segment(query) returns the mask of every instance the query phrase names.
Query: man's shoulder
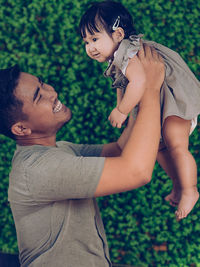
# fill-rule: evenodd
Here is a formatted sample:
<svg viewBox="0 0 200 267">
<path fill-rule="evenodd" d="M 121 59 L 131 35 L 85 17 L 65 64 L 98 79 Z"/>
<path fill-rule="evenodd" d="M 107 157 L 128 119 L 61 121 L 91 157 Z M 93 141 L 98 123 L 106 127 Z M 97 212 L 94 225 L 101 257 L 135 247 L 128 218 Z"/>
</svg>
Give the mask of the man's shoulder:
<svg viewBox="0 0 200 267">
<path fill-rule="evenodd" d="M 58 141 L 57 143 L 56 141 L 56 146 L 44 146 L 40 145 L 26 146 L 21 146 L 17 145 L 13 158 L 12 163 L 12 165 L 27 165 L 34 164 L 34 162 L 39 161 L 40 161 L 44 158 L 51 158 L 48 156 L 56 157 L 57 154 L 57 156 L 62 152 L 63 152 L 70 155 L 76 155 L 76 151 L 79 149 L 77 148 L 83 146 L 81 145 L 73 144 L 72 142 L 64 141 Z"/>
<path fill-rule="evenodd" d="M 68 141 L 57 141 L 56 144 L 57 147 L 60 148 L 66 148 L 76 146 L 78 145 Z"/>
</svg>

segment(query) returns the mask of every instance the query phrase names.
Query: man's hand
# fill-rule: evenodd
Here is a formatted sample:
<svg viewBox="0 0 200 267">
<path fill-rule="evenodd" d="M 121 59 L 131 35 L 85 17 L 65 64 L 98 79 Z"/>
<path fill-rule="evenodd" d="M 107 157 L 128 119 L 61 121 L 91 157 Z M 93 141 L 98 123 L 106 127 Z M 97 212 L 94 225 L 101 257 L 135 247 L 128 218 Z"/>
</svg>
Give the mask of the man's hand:
<svg viewBox="0 0 200 267">
<path fill-rule="evenodd" d="M 127 116 L 126 114 L 121 113 L 117 107 L 115 108 L 114 108 L 108 118 L 108 119 L 113 127 L 121 128 L 124 121 L 126 120 Z"/>
<path fill-rule="evenodd" d="M 160 88 L 163 82 L 165 74 L 165 69 L 162 57 L 161 56 L 154 48 L 147 45 L 148 44 L 143 44 L 142 47 L 143 45 L 142 49 L 140 49 L 137 55 L 140 61 L 143 66 L 145 72 L 146 78 L 146 89 L 155 90 L 161 89 Z"/>
</svg>

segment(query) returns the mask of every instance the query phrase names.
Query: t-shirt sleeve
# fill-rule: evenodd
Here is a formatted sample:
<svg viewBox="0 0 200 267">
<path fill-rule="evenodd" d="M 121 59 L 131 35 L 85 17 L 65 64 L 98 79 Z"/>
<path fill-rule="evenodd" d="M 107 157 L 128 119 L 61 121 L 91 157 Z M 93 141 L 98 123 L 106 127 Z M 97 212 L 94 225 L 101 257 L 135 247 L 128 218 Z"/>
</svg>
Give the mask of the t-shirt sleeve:
<svg viewBox="0 0 200 267">
<path fill-rule="evenodd" d="M 35 157 L 35 160 L 30 163 L 25 170 L 27 182 L 27 186 L 30 193 L 33 199 L 37 202 L 45 202 L 62 200 L 69 199 L 75 199 L 88 198 L 93 197 L 100 178 L 103 169 L 104 163 L 105 158 L 101 157 L 88 157 L 78 156 L 72 155 L 61 150 L 56 148 L 54 149 L 50 149 L 46 151 L 41 156 Z"/>
<path fill-rule="evenodd" d="M 103 147 L 103 145 L 102 144 L 96 145 L 98 144 L 76 144 L 64 141 L 57 142 L 58 146 L 62 147 L 62 149 L 66 149 L 67 152 L 69 149 L 73 150 L 76 155 L 87 157 L 100 157 Z"/>
</svg>

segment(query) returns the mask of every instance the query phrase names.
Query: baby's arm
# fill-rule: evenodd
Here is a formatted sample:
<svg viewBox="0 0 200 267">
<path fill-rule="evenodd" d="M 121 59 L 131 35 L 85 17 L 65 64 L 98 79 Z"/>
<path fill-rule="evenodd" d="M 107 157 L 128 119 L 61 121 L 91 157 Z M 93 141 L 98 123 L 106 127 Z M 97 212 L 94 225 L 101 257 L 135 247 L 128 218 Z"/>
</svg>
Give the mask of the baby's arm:
<svg viewBox="0 0 200 267">
<path fill-rule="evenodd" d="M 129 82 L 126 88 L 125 94 L 116 108 L 114 108 L 109 117 L 109 119 L 113 127 L 116 127 L 121 128 L 123 122 L 126 120 L 127 116 L 132 109 L 138 104 L 144 92 L 145 88 L 145 74 L 143 68 L 141 64 L 138 64 L 138 59 L 136 55 L 135 57 L 130 59 L 127 67 L 125 75 Z"/>
<path fill-rule="evenodd" d="M 136 55 L 135 57 L 130 59 L 126 71 L 125 75 L 129 82 L 126 88 L 126 90 L 121 102 L 118 108 L 122 113 L 127 114 L 136 106 L 139 102 L 140 101 L 145 89 L 144 85 L 145 79 L 145 74 L 143 68 L 140 64 L 137 64 L 138 59 Z"/>
<path fill-rule="evenodd" d="M 119 106 L 121 102 L 123 97 L 123 93 L 121 89 L 119 88 L 117 88 L 117 106 Z"/>
<path fill-rule="evenodd" d="M 120 104 L 123 98 L 123 93 L 121 89 L 117 88 L 117 107 L 113 109 L 111 113 L 108 118 L 109 121 L 110 119 L 110 122 L 114 128 L 115 127 L 121 128 L 123 122 L 126 120 L 127 116 L 127 115 L 124 114 L 119 111 L 118 107 Z"/>
<path fill-rule="evenodd" d="M 119 111 L 118 107 L 120 104 L 123 98 L 123 93 L 121 89 L 119 88 L 117 88 L 117 107 L 113 109 L 108 118 L 109 121 L 110 119 L 110 122 L 114 128 L 115 127 L 121 128 L 123 122 L 126 120 L 127 116 L 127 115 L 124 114 Z"/>
</svg>

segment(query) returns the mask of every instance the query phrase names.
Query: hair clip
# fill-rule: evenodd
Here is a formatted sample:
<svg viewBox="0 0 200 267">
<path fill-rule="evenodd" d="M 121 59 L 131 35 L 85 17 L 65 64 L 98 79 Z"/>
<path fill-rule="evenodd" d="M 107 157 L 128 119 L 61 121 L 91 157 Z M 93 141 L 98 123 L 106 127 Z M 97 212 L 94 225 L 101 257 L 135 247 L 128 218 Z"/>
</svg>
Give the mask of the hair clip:
<svg viewBox="0 0 200 267">
<path fill-rule="evenodd" d="M 118 16 L 114 23 L 112 27 L 113 32 L 114 31 L 119 27 L 120 21 L 120 16 Z"/>
</svg>

